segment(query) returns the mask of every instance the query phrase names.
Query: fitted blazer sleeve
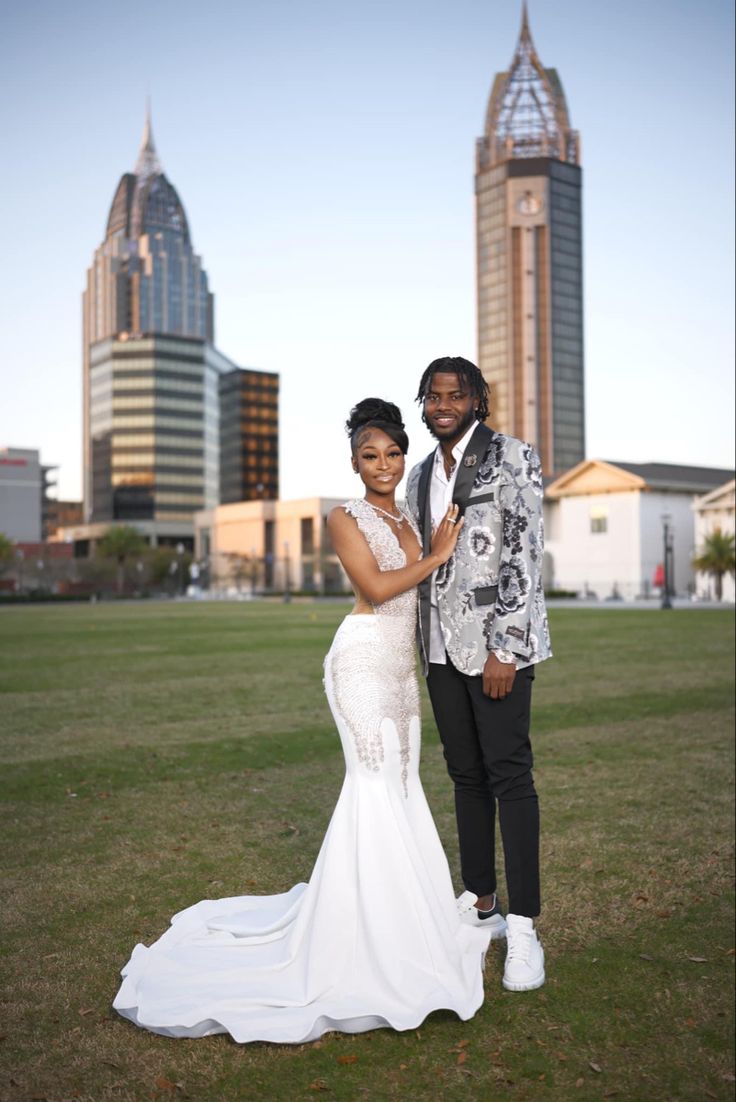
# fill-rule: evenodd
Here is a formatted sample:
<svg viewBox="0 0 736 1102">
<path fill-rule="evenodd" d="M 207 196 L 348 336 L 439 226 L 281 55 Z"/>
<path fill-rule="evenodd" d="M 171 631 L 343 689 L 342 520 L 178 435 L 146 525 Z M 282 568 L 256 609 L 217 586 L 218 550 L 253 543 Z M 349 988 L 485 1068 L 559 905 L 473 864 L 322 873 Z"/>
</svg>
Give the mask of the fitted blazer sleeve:
<svg viewBox="0 0 736 1102">
<path fill-rule="evenodd" d="M 498 570 L 498 590 L 491 630 L 484 633 L 488 650 L 505 649 L 522 659 L 532 659 L 539 645 L 538 630 L 541 621 L 546 625 L 542 579 L 544 543 L 543 514 L 543 486 L 541 464 L 538 454 L 532 446 L 508 437 L 509 446 L 503 465 L 503 475 L 500 481 L 498 502 L 501 513 L 501 543 Z"/>
</svg>

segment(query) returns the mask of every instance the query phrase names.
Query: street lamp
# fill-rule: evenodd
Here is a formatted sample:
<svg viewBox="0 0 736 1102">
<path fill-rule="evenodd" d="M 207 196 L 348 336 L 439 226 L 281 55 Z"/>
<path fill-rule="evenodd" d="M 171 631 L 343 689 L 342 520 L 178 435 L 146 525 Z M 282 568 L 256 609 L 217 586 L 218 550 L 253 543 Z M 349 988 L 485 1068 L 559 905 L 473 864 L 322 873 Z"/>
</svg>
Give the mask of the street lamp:
<svg viewBox="0 0 736 1102">
<path fill-rule="evenodd" d="M 670 537 L 670 529 L 671 515 L 665 512 L 661 517 L 663 528 L 663 574 L 664 574 L 661 598 L 661 609 L 672 609 L 672 605 L 670 597 L 671 586 L 670 569 L 670 556 L 671 552 Z"/>
<path fill-rule="evenodd" d="M 179 542 L 176 546 L 176 550 L 178 558 L 178 587 L 179 595 L 181 595 L 183 591 L 182 582 L 182 558 L 185 548 L 183 543 Z"/>
<path fill-rule="evenodd" d="M 18 548 L 15 552 L 15 556 L 17 563 L 17 577 L 16 584 L 18 592 L 22 595 L 23 589 L 23 574 L 24 552 L 22 548 Z"/>
</svg>

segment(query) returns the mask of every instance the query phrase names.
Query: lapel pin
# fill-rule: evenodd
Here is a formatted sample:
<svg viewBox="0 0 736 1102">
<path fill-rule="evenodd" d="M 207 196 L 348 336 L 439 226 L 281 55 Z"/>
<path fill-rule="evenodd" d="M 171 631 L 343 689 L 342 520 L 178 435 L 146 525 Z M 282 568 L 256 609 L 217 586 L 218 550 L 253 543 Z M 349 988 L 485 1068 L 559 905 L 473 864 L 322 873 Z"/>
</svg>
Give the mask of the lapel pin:
<svg viewBox="0 0 736 1102">
<path fill-rule="evenodd" d="M 477 458 L 475 454 L 470 455 L 465 457 L 463 461 L 465 467 L 469 468 L 475 466 L 477 461 Z"/>
</svg>

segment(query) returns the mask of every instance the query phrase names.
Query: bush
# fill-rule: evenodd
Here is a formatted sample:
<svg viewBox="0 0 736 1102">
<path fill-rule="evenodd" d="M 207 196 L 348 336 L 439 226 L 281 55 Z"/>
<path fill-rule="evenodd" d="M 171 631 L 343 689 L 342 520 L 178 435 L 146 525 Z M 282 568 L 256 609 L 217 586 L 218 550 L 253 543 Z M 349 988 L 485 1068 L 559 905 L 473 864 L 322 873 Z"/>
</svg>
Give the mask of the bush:
<svg viewBox="0 0 736 1102">
<path fill-rule="evenodd" d="M 90 594 L 70 593 L 53 593 L 42 590 L 34 590 L 29 592 L 19 593 L 0 593 L 0 604 L 58 603 L 83 602 L 90 600 Z"/>
</svg>

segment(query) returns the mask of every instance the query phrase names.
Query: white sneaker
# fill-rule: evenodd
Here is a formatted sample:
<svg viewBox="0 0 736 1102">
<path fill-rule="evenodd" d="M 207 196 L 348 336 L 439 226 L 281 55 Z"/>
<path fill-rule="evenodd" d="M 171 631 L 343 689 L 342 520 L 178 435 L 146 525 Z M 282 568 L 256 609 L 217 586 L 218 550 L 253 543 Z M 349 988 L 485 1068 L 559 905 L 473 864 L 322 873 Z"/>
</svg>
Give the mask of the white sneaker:
<svg viewBox="0 0 736 1102">
<path fill-rule="evenodd" d="M 509 991 L 529 991 L 540 987 L 545 983 L 544 954 L 531 918 L 508 913 L 507 918 L 507 953 L 502 984 Z"/>
<path fill-rule="evenodd" d="M 467 924 L 482 927 L 490 930 L 491 940 L 499 939 L 506 936 L 506 922 L 500 909 L 497 898 L 494 893 L 493 907 L 487 911 L 479 911 L 475 905 L 479 897 L 469 891 L 465 891 L 456 901 L 461 921 Z"/>
</svg>

